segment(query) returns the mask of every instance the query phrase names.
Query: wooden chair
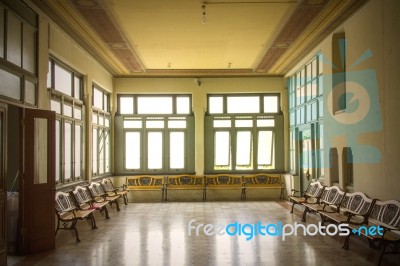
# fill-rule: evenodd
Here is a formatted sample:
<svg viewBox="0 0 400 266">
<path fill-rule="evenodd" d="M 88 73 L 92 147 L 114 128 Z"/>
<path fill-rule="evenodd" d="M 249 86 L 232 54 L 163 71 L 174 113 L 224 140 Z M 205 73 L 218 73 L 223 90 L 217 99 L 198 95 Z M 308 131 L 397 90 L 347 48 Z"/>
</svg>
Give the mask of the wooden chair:
<svg viewBox="0 0 400 266">
<path fill-rule="evenodd" d="M 77 242 L 80 242 L 78 231 L 76 227 L 77 221 L 87 219 L 91 221 L 92 229 L 97 229 L 96 222 L 93 213 L 96 209 L 81 210 L 77 207 L 73 199 L 69 193 L 58 191 L 55 196 L 55 209 L 57 217 L 57 228 L 55 234 L 57 234 L 58 230 L 74 230 L 75 232 Z"/>
<path fill-rule="evenodd" d="M 339 211 L 340 205 L 346 193 L 343 191 L 337 186 L 333 186 L 329 187 L 325 187 L 320 198 L 320 202 L 311 203 L 305 202 L 301 205 L 305 206 L 305 210 L 304 210 L 302 218 L 302 222 L 305 222 L 306 220 L 307 213 L 311 212 L 316 213 L 319 211 L 325 211 L 329 212 L 330 211 L 335 212 Z"/>
<path fill-rule="evenodd" d="M 100 182 L 103 187 L 104 191 L 110 196 L 116 196 L 118 195 L 123 198 L 125 206 L 126 205 L 128 205 L 128 199 L 127 195 L 128 191 L 125 190 L 125 185 L 123 185 L 123 190 L 121 191 L 113 185 L 111 179 L 104 179 Z"/>
<path fill-rule="evenodd" d="M 106 219 L 110 219 L 106 205 L 110 202 L 106 200 L 100 202 L 96 202 L 92 197 L 89 192 L 87 187 L 80 186 L 76 186 L 73 191 L 71 191 L 72 195 L 73 195 L 80 210 L 88 210 L 93 209 L 101 211 L 101 212 L 104 211 Z"/>
<path fill-rule="evenodd" d="M 293 213 L 294 206 L 297 204 L 310 203 L 308 202 L 314 203 L 318 203 L 323 191 L 324 187 L 319 181 L 315 181 L 317 182 L 311 182 L 308 186 L 306 190 L 303 194 L 304 195 L 299 195 L 299 191 L 292 189 L 292 194 L 289 198 L 289 201 L 292 202 L 292 207 L 290 213 Z"/>
<path fill-rule="evenodd" d="M 120 211 L 118 200 L 121 196 L 120 195 L 116 195 L 112 196 L 108 195 L 104 190 L 101 184 L 96 182 L 91 182 L 89 186 L 88 187 L 90 193 L 92 197 L 97 203 L 106 201 L 110 204 L 115 203 L 117 208 L 117 211 Z"/>
</svg>

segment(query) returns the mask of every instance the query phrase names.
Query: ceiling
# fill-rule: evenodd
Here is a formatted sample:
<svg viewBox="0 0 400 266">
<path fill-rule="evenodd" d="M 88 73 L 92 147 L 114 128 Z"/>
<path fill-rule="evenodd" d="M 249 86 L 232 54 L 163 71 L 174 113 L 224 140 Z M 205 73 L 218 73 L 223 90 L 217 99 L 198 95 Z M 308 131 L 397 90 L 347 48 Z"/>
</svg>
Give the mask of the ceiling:
<svg viewBox="0 0 400 266">
<path fill-rule="evenodd" d="M 212 1 L 189 0 L 32 0 L 51 18 L 85 48 L 116 77 L 135 76 L 282 76 L 303 56 L 314 46 L 351 15 L 368 0 L 276 0 L 266 1 L 234 0 Z"/>
</svg>

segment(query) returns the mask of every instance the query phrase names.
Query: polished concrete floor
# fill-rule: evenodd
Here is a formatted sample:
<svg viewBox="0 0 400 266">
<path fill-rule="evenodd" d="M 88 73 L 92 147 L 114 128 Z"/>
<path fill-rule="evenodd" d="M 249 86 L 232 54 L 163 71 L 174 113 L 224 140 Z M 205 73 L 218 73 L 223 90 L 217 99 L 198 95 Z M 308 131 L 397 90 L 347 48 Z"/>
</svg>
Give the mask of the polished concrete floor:
<svg viewBox="0 0 400 266">
<path fill-rule="evenodd" d="M 284 201 L 250 201 L 246 202 L 177 202 L 157 203 L 131 203 L 126 206 L 122 204 L 120 213 L 116 211 L 114 206 L 109 207 L 111 220 L 105 220 L 101 213 L 96 213 L 96 218 L 98 229 L 92 230 L 86 221 L 80 222 L 78 226 L 81 242 L 76 244 L 73 232 L 61 231 L 56 235 L 56 250 L 25 257 L 8 257 L 8 265 L 165 265 L 355 265 L 376 265 L 379 252 L 368 247 L 366 239 L 352 237 L 349 251 L 342 250 L 343 238 L 317 235 L 313 236 L 289 236 L 283 241 L 280 236 L 256 235 L 250 240 L 250 235 L 212 235 L 213 231 L 210 225 L 206 227 L 199 224 L 208 224 L 225 226 L 232 224 L 236 226 L 260 222 L 264 224 L 276 223 L 289 224 L 300 223 L 300 211 L 296 210 L 294 214 L 289 213 L 289 204 Z M 382 265 L 400 265 L 400 255 L 386 255 Z M 308 223 L 315 223 L 319 221 L 309 215 Z M 233 234 L 236 227 L 232 225 L 229 232 Z M 248 225 L 244 232 L 249 234 L 251 228 Z M 189 230 L 189 223 L 192 219 L 193 229 Z M 195 235 L 198 227 L 198 236 Z"/>
</svg>

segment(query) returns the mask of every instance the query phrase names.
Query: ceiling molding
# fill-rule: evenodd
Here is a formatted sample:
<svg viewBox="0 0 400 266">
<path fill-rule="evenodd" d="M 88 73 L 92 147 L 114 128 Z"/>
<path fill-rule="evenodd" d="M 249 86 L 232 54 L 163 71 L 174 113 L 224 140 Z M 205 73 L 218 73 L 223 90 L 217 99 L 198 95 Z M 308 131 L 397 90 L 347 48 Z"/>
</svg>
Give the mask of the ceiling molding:
<svg viewBox="0 0 400 266">
<path fill-rule="evenodd" d="M 285 24 L 266 53 L 259 64 L 256 68 L 256 72 L 269 72 L 273 65 L 275 65 L 276 61 L 283 56 L 292 44 L 302 35 L 305 30 L 325 7 L 328 5 L 329 1 L 327 0 L 318 0 L 314 1 L 308 0 L 301 1 Z"/>
<path fill-rule="evenodd" d="M 137 73 L 129 75 L 121 75 L 116 77 L 201 77 L 205 78 L 208 77 L 212 78 L 213 77 L 278 77 L 276 76 L 282 77 L 282 75 L 272 75 L 265 73 L 257 73 L 250 69 L 173 69 L 169 70 L 159 69 L 148 69 L 145 74 L 141 73 Z"/>
<path fill-rule="evenodd" d="M 333 0 L 330 4 L 310 25 L 307 29 L 288 49 L 285 54 L 282 55 L 269 70 L 269 74 L 283 75 L 287 73 L 290 69 L 294 67 L 297 62 L 305 57 L 305 56 L 338 27 L 369 0 L 354 0 L 350 1 L 340 0 Z"/>
<path fill-rule="evenodd" d="M 38 6 L 52 20 L 81 46 L 113 75 L 124 73 L 128 74 L 129 72 L 127 68 L 120 62 L 118 58 L 111 53 L 109 48 L 91 31 L 90 31 L 86 21 L 82 19 L 80 15 L 68 4 L 68 1 L 40 0 L 32 0 L 32 2 Z"/>
</svg>

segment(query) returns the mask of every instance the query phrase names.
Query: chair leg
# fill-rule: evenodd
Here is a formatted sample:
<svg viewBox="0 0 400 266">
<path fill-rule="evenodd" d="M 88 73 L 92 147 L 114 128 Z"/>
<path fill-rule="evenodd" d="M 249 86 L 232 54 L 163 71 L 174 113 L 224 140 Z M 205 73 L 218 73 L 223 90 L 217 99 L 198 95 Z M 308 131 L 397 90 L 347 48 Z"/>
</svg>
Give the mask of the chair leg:
<svg viewBox="0 0 400 266">
<path fill-rule="evenodd" d="M 304 222 L 306 222 L 306 219 L 307 213 L 309 209 L 306 207 L 303 213 L 301 221 Z"/>
<path fill-rule="evenodd" d="M 123 197 L 124 197 L 124 201 L 125 205 L 128 205 L 128 201 L 127 194 L 124 194 Z"/>
<path fill-rule="evenodd" d="M 106 219 L 110 219 L 109 215 L 108 210 L 106 207 L 106 205 L 101 208 L 104 210 Z"/>
<path fill-rule="evenodd" d="M 293 202 L 292 203 L 292 207 L 290 213 L 293 213 L 294 207 L 294 205 L 297 203 Z"/>
<path fill-rule="evenodd" d="M 76 238 L 76 242 L 81 242 L 81 240 L 79 238 L 78 232 L 76 228 L 77 220 L 74 220 L 72 223 L 71 227 L 69 228 L 75 231 Z"/>
<path fill-rule="evenodd" d="M 97 229 L 95 218 L 92 212 L 89 217 L 91 221 L 92 225 L 92 229 Z"/>
<path fill-rule="evenodd" d="M 378 262 L 378 266 L 380 266 L 382 258 L 385 253 L 386 248 L 387 244 L 385 242 L 381 243 L 383 244 L 382 250 L 380 254 Z"/>
<path fill-rule="evenodd" d="M 349 242 L 351 234 L 351 233 L 345 237 L 345 240 L 342 248 L 345 250 L 348 250 L 349 248 Z"/>
<path fill-rule="evenodd" d="M 119 202 L 118 204 L 118 199 L 116 199 L 115 202 L 117 207 L 117 211 L 120 211 Z"/>
</svg>

